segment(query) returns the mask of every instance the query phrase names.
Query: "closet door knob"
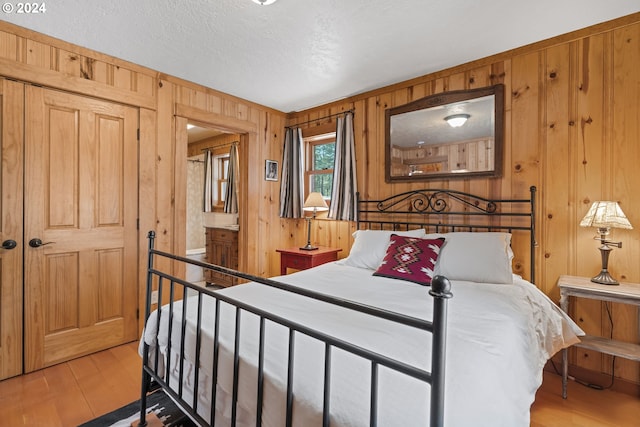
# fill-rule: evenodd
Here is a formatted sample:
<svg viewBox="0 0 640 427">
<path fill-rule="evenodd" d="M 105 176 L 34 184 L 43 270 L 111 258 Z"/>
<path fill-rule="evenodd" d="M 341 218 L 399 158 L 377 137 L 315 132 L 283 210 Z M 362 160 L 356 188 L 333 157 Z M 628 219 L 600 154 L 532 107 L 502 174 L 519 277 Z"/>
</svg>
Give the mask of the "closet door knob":
<svg viewBox="0 0 640 427">
<path fill-rule="evenodd" d="M 10 250 L 15 248 L 17 246 L 17 242 L 14 240 L 8 239 L 10 240 L 4 240 L 6 241 L 2 242 L 2 249 Z"/>
<path fill-rule="evenodd" d="M 33 238 L 28 243 L 30 247 L 34 248 L 38 248 L 38 247 L 54 243 L 56 242 L 49 242 L 43 243 L 41 239 L 37 238 Z"/>
</svg>

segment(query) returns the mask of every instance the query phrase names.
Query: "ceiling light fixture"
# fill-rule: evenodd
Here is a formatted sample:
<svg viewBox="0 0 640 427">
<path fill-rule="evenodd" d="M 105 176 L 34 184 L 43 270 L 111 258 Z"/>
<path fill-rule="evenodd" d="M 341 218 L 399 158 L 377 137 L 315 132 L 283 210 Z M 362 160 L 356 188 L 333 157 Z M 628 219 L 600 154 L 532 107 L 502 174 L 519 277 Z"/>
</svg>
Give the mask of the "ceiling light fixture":
<svg viewBox="0 0 640 427">
<path fill-rule="evenodd" d="M 275 3 L 276 0 L 251 0 L 255 3 L 261 5 L 269 5 Z"/>
<path fill-rule="evenodd" d="M 452 127 L 459 127 L 463 125 L 470 117 L 470 115 L 468 114 L 456 114 L 445 117 L 444 120 Z"/>
</svg>

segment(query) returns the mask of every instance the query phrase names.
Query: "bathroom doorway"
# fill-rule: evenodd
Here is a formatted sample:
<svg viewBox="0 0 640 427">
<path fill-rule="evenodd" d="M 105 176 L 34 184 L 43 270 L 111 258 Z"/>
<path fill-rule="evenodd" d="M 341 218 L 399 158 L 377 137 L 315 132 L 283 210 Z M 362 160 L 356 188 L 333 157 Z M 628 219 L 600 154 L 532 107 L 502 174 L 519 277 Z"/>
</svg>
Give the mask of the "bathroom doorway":
<svg viewBox="0 0 640 427">
<path fill-rule="evenodd" d="M 186 219 L 185 223 L 186 231 L 186 257 L 204 262 L 213 262 L 211 255 L 207 256 L 207 237 L 213 228 L 217 229 L 222 228 L 238 232 L 238 212 L 224 212 L 225 193 L 229 183 L 229 171 L 231 147 L 240 143 L 240 135 L 228 132 L 194 123 L 187 122 L 187 175 L 186 180 L 187 188 Z M 189 265 L 186 274 L 186 280 L 193 282 L 208 282 L 201 268 Z"/>
</svg>

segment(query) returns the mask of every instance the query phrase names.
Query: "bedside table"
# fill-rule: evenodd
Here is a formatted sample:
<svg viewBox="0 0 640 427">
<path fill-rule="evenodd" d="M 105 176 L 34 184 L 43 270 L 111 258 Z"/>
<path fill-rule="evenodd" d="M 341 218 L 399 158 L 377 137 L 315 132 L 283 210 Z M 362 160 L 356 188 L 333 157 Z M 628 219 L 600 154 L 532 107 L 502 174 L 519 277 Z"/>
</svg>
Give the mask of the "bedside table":
<svg viewBox="0 0 640 427">
<path fill-rule="evenodd" d="M 343 249 L 319 246 L 317 250 L 302 250 L 298 248 L 279 249 L 275 250 L 281 254 L 281 275 L 285 275 L 287 272 L 287 268 L 302 270 L 310 268 L 329 262 L 337 260 L 337 253 Z"/>
<path fill-rule="evenodd" d="M 563 275 L 559 277 L 558 284 L 560 291 L 560 304 L 563 311 L 569 314 L 569 301 L 571 296 L 634 305 L 640 307 L 640 284 L 628 283 L 621 283 L 617 285 L 604 285 L 592 282 L 589 278 Z M 621 357 L 635 361 L 640 361 L 640 345 L 618 341 L 603 337 L 587 335 L 580 337 L 581 342 L 573 345 L 575 346 L 588 349 L 615 356 Z M 568 370 L 568 360 L 567 349 L 565 348 L 562 355 L 562 397 L 566 398 Z"/>
</svg>

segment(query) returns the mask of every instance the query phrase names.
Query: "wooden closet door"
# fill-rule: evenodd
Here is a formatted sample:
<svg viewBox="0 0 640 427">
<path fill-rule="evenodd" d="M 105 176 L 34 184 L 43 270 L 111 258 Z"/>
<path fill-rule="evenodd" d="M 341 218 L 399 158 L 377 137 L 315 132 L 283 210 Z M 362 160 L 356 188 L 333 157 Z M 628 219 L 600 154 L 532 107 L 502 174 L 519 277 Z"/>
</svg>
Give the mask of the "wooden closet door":
<svg viewBox="0 0 640 427">
<path fill-rule="evenodd" d="M 25 368 L 27 372 L 137 339 L 137 202 L 138 198 L 137 157 L 138 110 L 118 104 L 32 86 L 26 86 L 25 191 Z"/>
<path fill-rule="evenodd" d="M 0 243 L 1 247 L 0 252 L 0 380 L 22 373 L 22 340 L 23 324 L 22 315 L 23 305 L 22 282 L 23 243 L 22 237 L 23 201 L 23 190 L 22 186 L 23 170 L 24 84 L 0 79 L 0 196 Z"/>
</svg>

